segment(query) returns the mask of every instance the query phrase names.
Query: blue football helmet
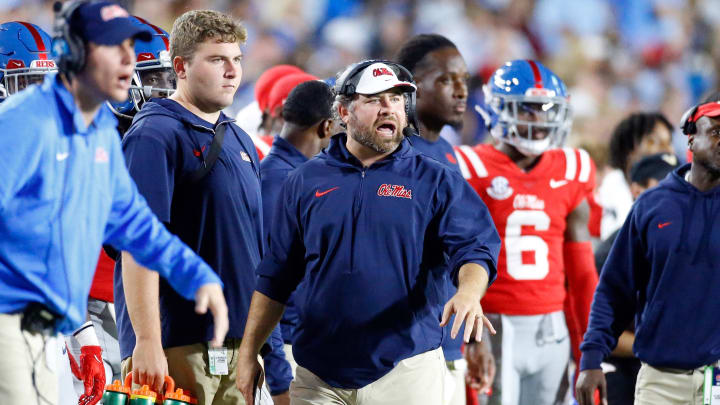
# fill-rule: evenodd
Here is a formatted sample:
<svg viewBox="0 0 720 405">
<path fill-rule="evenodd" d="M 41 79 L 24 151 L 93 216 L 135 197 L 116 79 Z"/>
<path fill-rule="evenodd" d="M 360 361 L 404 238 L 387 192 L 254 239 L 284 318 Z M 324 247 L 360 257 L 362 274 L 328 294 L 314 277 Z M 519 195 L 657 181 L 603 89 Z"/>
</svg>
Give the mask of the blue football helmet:
<svg viewBox="0 0 720 405">
<path fill-rule="evenodd" d="M 50 36 L 34 24 L 14 21 L 0 24 L 0 102 L 10 95 L 20 91 L 32 84 L 41 83 L 47 73 L 57 70 L 56 65 L 50 54 L 51 48 L 51 40 Z"/>
<path fill-rule="evenodd" d="M 570 129 L 572 122 L 568 96 L 566 87 L 562 80 L 550 70 L 539 62 L 531 60 L 515 60 L 506 63 L 495 71 L 483 88 L 485 99 L 485 120 L 493 137 L 514 147 L 523 154 L 529 156 L 537 156 L 549 149 L 563 146 Z"/>
<path fill-rule="evenodd" d="M 130 120 L 149 98 L 167 97 L 175 91 L 176 85 L 176 79 L 169 54 L 169 33 L 137 16 L 130 16 L 132 22 L 153 32 L 153 36 L 151 42 L 136 41 L 134 47 L 136 55 L 136 64 L 128 99 L 124 102 L 116 103 L 109 103 L 114 113 Z"/>
</svg>

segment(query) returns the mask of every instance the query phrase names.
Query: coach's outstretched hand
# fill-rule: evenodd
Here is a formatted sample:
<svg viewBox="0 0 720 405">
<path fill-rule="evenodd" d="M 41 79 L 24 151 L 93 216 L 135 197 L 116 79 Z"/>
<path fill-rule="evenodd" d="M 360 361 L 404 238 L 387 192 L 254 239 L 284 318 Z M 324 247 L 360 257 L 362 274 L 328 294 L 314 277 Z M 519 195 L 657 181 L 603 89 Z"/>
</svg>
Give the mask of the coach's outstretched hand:
<svg viewBox="0 0 720 405">
<path fill-rule="evenodd" d="M 222 346 L 229 327 L 228 310 L 221 285 L 214 283 L 202 285 L 195 294 L 195 299 L 196 303 L 195 310 L 198 314 L 205 314 L 209 308 L 213 316 L 214 330 L 214 335 L 213 339 L 210 343 L 211 346 L 216 348 Z"/>
<path fill-rule="evenodd" d="M 488 327 L 492 334 L 496 333 L 488 318 L 484 316 L 480 302 L 480 297 L 475 294 L 464 293 L 459 290 L 445 305 L 440 326 L 443 327 L 447 325 L 452 315 L 456 314 L 451 331 L 451 338 L 455 339 L 463 323 L 466 323 L 463 339 L 465 343 L 469 342 L 472 336 L 473 331 L 475 331 L 475 340 L 480 342 L 482 335 L 483 325 Z"/>
<path fill-rule="evenodd" d="M 475 263 L 470 262 L 461 266 L 458 272 L 458 289 L 456 294 L 448 301 L 444 307 L 440 325 L 442 327 L 447 325 L 453 314 L 456 314 L 451 330 L 450 338 L 455 339 L 464 321 L 465 327 L 463 339 L 465 343 L 469 342 L 475 331 L 475 341 L 481 341 L 482 338 L 483 326 L 486 326 L 493 335 L 496 332 L 489 320 L 484 316 L 480 301 L 486 290 L 488 285 L 488 273 L 485 268 Z"/>
<path fill-rule="evenodd" d="M 600 369 L 590 369 L 581 371 L 576 384 L 576 396 L 579 405 L 595 405 L 593 400 L 596 389 L 599 390 L 601 405 L 607 405 L 607 397 L 606 380 L 603 371 Z"/>
</svg>

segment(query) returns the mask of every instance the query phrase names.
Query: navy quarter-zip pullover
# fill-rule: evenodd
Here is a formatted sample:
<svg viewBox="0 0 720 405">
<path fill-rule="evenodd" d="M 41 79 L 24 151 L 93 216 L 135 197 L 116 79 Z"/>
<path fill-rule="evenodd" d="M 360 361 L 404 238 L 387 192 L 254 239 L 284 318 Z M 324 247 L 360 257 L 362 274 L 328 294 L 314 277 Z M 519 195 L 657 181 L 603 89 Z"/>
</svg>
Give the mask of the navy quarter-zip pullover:
<svg viewBox="0 0 720 405">
<path fill-rule="evenodd" d="M 458 270 L 464 263 L 475 262 L 487 269 L 490 281 L 494 280 L 500 241 L 487 208 L 461 176 L 439 162 L 415 151 L 405 139 L 394 153 L 369 167 L 364 167 L 346 148 L 346 134 L 332 137 L 330 147 L 290 174 L 281 191 L 269 237 L 269 251 L 258 268 L 258 291 L 276 301 L 285 302 L 297 285 L 303 283 L 294 296 L 299 320 L 294 336 L 293 353 L 297 362 L 332 386 L 353 389 L 362 387 L 382 377 L 401 360 L 438 348 L 444 331 L 439 324 L 446 299 L 444 273 L 450 271 L 456 284 Z"/>
</svg>

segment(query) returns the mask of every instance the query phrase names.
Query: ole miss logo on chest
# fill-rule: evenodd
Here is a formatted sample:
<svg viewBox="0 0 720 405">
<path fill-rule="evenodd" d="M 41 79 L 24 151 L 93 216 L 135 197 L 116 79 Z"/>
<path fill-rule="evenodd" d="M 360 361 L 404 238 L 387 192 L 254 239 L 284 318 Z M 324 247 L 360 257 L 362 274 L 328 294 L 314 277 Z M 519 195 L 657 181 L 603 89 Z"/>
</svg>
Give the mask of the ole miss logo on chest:
<svg viewBox="0 0 720 405">
<path fill-rule="evenodd" d="M 394 197 L 401 198 L 412 199 L 412 190 L 408 189 L 401 185 L 383 184 L 379 186 L 377 191 L 377 195 L 383 197 Z"/>
</svg>

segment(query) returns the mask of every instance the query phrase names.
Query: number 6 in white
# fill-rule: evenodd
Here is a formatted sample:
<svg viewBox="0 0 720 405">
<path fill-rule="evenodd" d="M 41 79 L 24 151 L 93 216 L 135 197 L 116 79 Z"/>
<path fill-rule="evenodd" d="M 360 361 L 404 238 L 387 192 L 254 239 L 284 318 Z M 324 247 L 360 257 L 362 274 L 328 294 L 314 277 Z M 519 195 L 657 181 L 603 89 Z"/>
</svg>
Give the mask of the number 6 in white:
<svg viewBox="0 0 720 405">
<path fill-rule="evenodd" d="M 548 230 L 550 225 L 550 218 L 544 211 L 528 210 L 517 210 L 510 214 L 507 219 L 505 233 L 505 245 L 507 269 L 509 275 L 518 280 L 539 280 L 545 278 L 549 271 L 548 252 L 548 245 L 541 237 L 532 235 L 521 235 L 522 226 L 532 226 L 538 231 Z M 534 253 L 535 264 L 523 264 L 522 255 L 523 251 L 530 251 Z"/>
</svg>

